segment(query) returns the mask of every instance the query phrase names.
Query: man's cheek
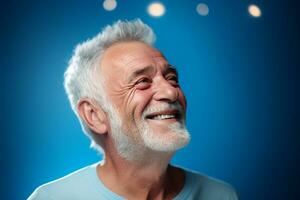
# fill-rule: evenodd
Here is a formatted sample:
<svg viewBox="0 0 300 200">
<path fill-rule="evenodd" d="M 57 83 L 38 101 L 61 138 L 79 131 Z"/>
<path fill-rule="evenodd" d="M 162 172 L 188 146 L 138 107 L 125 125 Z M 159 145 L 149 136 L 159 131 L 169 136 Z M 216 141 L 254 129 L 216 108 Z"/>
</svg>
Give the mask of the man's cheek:
<svg viewBox="0 0 300 200">
<path fill-rule="evenodd" d="M 185 111 L 187 104 L 186 99 L 184 94 L 180 89 L 179 93 L 179 97 L 178 98 L 179 102 Z"/>
</svg>

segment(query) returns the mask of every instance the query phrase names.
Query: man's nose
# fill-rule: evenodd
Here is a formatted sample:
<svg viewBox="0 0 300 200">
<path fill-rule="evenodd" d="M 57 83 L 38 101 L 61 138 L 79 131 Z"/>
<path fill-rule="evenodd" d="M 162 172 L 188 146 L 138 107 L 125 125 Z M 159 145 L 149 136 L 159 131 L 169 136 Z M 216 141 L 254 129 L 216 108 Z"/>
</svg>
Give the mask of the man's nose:
<svg viewBox="0 0 300 200">
<path fill-rule="evenodd" d="M 154 96 L 153 96 L 155 100 L 159 101 L 174 102 L 178 100 L 178 86 L 175 86 L 173 85 L 163 78 L 161 80 L 156 83 L 155 92 Z"/>
</svg>

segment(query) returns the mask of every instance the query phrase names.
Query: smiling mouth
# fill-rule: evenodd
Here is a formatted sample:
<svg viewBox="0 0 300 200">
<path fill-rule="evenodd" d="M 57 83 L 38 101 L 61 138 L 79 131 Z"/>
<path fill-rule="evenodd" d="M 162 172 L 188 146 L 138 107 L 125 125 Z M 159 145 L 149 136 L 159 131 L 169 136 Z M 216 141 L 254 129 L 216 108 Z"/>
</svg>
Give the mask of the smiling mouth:
<svg viewBox="0 0 300 200">
<path fill-rule="evenodd" d="M 174 119 L 178 120 L 181 119 L 181 114 L 178 112 L 170 114 L 155 114 L 146 116 L 146 119 L 155 120 L 161 120 Z"/>
</svg>

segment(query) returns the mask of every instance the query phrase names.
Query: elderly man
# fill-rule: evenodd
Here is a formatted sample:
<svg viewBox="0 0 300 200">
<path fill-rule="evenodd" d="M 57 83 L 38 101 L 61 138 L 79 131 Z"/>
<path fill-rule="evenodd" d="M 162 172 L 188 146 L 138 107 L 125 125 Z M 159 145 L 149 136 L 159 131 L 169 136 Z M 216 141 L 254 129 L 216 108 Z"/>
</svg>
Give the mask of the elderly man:
<svg viewBox="0 0 300 200">
<path fill-rule="evenodd" d="M 175 151 L 189 144 L 190 136 L 185 126 L 186 99 L 178 83 L 178 75 L 176 70 L 166 59 L 161 52 L 152 46 L 155 36 L 151 28 L 139 20 L 125 22 L 119 21 L 111 26 L 107 26 L 103 31 L 95 37 L 77 46 L 65 74 L 65 88 L 74 111 L 77 115 L 85 132 L 92 142 L 91 146 L 103 153 L 103 161 L 79 170 L 58 180 L 43 185 L 36 189 L 29 199 L 82 200 L 153 199 L 171 199 L 236 200 L 237 196 L 233 188 L 228 184 L 192 171 L 170 165 L 169 162 Z"/>
</svg>

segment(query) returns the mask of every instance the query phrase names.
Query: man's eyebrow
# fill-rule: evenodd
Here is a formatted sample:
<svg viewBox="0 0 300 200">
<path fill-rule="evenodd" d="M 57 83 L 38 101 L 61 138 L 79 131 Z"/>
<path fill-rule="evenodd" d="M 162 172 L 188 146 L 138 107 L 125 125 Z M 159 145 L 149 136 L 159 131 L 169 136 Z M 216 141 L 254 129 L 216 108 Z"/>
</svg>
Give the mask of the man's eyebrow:
<svg viewBox="0 0 300 200">
<path fill-rule="evenodd" d="M 170 64 L 168 64 L 164 72 L 164 75 L 169 73 L 172 72 L 176 74 L 176 76 L 178 76 L 178 72 L 175 66 L 174 66 Z"/>
<path fill-rule="evenodd" d="M 131 74 L 128 79 L 129 83 L 130 82 L 137 77 L 142 74 L 145 74 L 150 73 L 154 71 L 154 67 L 152 66 L 147 66 L 145 67 L 144 67 L 140 69 L 138 69 Z"/>
</svg>

